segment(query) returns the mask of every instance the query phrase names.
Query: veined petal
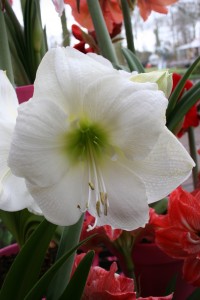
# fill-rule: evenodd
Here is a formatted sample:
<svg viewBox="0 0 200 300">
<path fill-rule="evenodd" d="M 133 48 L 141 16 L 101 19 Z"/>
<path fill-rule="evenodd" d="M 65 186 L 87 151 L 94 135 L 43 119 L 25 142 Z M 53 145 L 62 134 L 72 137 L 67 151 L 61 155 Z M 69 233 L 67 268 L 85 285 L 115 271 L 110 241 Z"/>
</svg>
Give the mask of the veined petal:
<svg viewBox="0 0 200 300">
<path fill-rule="evenodd" d="M 83 96 L 83 114 L 88 116 L 89 119 L 103 124 L 111 139 L 112 144 L 119 148 L 131 159 L 146 156 L 152 149 L 165 125 L 165 114 L 168 102 L 163 93 L 157 90 L 157 85 L 150 83 L 138 83 L 132 82 L 120 76 L 111 76 L 104 78 L 100 78 L 94 82 L 93 80 L 87 87 L 86 93 Z"/>
<path fill-rule="evenodd" d="M 68 169 L 69 162 L 63 152 L 63 142 L 60 137 L 66 131 L 68 123 L 67 122 L 67 116 L 55 103 L 48 101 L 38 103 L 37 101 L 31 100 L 30 101 L 21 105 L 19 109 L 19 113 L 9 156 L 9 165 L 13 173 L 18 176 L 26 178 L 31 183 L 43 187 L 54 184 L 59 181 Z"/>
<path fill-rule="evenodd" d="M 65 174 L 61 180 L 54 185 L 47 187 L 42 188 L 27 182 L 27 186 L 31 194 L 38 205 L 42 211 L 46 219 L 53 223 L 63 226 L 68 226 L 73 224 L 77 222 L 82 214 L 86 209 L 87 198 L 86 195 L 88 195 L 88 174 L 86 174 L 86 170 L 83 164 L 80 163 L 72 168 Z"/>
<path fill-rule="evenodd" d="M 1 102 L 0 111 L 0 209 L 7 211 L 17 211 L 22 209 L 27 208 L 34 212 L 34 213 L 41 214 L 41 211 L 34 202 L 27 190 L 24 179 L 14 176 L 11 172 L 7 164 L 8 156 L 13 132 L 16 120 L 17 112 L 18 102 L 15 91 L 4 72 L 0 70 L 0 98 Z"/>
<path fill-rule="evenodd" d="M 105 184 L 105 188 L 107 193 L 108 204 L 107 211 L 107 216 L 104 212 L 102 206 L 102 212 L 99 217 L 97 213 L 96 204 L 93 197 L 90 202 L 88 211 L 97 218 L 97 225 L 99 226 L 109 224 L 114 228 L 120 228 L 126 230 L 132 230 L 144 225 L 148 222 L 149 218 L 149 208 L 147 204 L 147 198 L 144 185 L 138 176 L 129 170 L 127 166 L 119 161 L 113 161 L 108 158 L 102 168 L 102 176 Z M 91 192 L 95 194 L 95 190 Z"/>
<path fill-rule="evenodd" d="M 18 101 L 17 98 L 15 91 L 8 79 L 4 71 L 0 70 L 0 95 L 2 99 L 1 100 L 0 119 L 3 120 L 8 120 L 11 122 L 15 123 L 15 121 L 17 114 Z"/>
<path fill-rule="evenodd" d="M 134 161 L 133 166 L 134 170 L 141 178 L 144 182 L 147 190 L 148 202 L 151 203 L 160 199 L 166 196 L 190 176 L 192 167 L 195 165 L 189 154 L 175 136 L 166 128 L 165 128 L 159 138 L 153 150 L 149 154 L 145 160 L 141 161 Z"/>
<path fill-rule="evenodd" d="M 117 73 L 117 71 L 108 67 L 84 54 L 70 47 L 60 48 L 51 49 L 44 57 L 38 69 L 36 79 L 34 85 L 34 98 L 38 100 L 46 99 L 54 101 L 60 105 L 65 112 L 72 114 L 76 112 L 81 102 L 81 96 L 87 88 L 87 85 L 91 82 L 91 78 L 100 78 L 109 74 Z"/>
<path fill-rule="evenodd" d="M 26 187 L 25 180 L 21 178 L 17 177 L 12 174 L 10 170 L 8 170 L 8 171 L 5 175 L 1 181 L 2 188 L 0 198 L 0 209 L 7 211 L 18 211 L 27 208 L 31 211 L 37 214 L 42 214 L 41 210 L 39 208 L 36 204 L 28 191 Z"/>
<path fill-rule="evenodd" d="M 2 178 L 7 172 L 9 168 L 8 169 L 7 163 L 8 155 L 10 147 L 11 141 L 12 133 L 14 129 L 14 125 L 12 121 L 11 120 L 11 124 L 7 119 L 7 121 L 0 119 L 0 181 Z"/>
</svg>

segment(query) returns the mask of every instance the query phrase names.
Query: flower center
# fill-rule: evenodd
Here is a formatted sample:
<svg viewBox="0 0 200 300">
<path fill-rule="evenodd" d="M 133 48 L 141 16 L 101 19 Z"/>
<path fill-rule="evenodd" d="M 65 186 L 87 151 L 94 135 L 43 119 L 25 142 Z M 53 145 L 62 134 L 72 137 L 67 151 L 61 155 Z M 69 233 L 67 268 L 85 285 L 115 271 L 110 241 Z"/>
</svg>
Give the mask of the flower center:
<svg viewBox="0 0 200 300">
<path fill-rule="evenodd" d="M 69 130 L 65 139 L 66 140 L 66 144 L 65 148 L 67 152 L 67 154 L 71 157 L 74 162 L 77 162 L 77 160 L 83 160 L 88 159 L 88 155 L 92 152 L 98 159 L 102 157 L 103 151 L 104 153 L 108 145 L 108 134 L 105 129 L 101 128 L 98 124 L 92 123 L 86 120 L 82 120 L 80 121 L 76 121 L 71 124 L 71 129 Z"/>
<path fill-rule="evenodd" d="M 88 122 L 90 121 L 83 119 L 85 120 L 76 121 L 71 123 L 71 127 L 67 134 L 65 139 L 66 141 L 65 150 L 75 164 L 76 163 L 82 161 L 86 161 L 88 168 L 88 179 L 88 200 L 85 208 L 78 207 L 83 211 L 88 208 L 90 201 L 95 201 L 96 205 L 96 211 L 99 218 L 101 214 L 107 215 L 108 203 L 108 199 L 106 189 L 100 167 L 101 161 L 105 153 L 108 152 L 111 147 L 109 143 L 109 136 L 105 129 L 103 129 L 99 124 Z"/>
</svg>

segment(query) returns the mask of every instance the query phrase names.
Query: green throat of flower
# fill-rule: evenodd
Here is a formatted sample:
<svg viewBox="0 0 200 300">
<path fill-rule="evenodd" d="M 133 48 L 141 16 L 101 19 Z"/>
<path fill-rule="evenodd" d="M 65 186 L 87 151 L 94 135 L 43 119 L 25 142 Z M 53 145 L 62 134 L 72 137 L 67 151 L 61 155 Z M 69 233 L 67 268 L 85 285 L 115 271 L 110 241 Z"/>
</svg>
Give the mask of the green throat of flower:
<svg viewBox="0 0 200 300">
<path fill-rule="evenodd" d="M 88 167 L 88 200 L 85 208 L 77 207 L 83 211 L 87 209 L 89 205 L 90 201 L 95 201 L 96 205 L 96 211 L 99 218 L 102 214 L 107 215 L 108 203 L 108 199 L 106 189 L 100 167 L 102 161 L 106 154 L 110 152 L 111 147 L 109 143 L 109 136 L 107 131 L 102 127 L 98 124 L 89 122 L 90 121 L 83 119 L 85 120 L 78 121 L 71 123 L 70 129 L 66 135 L 65 140 L 66 140 L 65 151 L 70 158 L 73 163 L 77 163 L 82 161 L 85 162 Z"/>
</svg>

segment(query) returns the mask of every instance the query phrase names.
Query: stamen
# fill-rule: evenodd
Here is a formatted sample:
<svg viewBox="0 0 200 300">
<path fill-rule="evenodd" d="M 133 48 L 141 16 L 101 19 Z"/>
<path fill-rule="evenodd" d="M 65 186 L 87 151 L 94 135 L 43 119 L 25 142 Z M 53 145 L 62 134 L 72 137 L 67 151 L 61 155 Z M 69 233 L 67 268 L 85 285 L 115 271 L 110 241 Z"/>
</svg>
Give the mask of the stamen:
<svg viewBox="0 0 200 300">
<path fill-rule="evenodd" d="M 96 203 L 96 210 L 99 217 L 101 216 L 101 202 L 98 200 Z"/>
<path fill-rule="evenodd" d="M 88 225 L 87 233 L 88 232 L 92 230 L 96 227 L 97 223 L 97 219 L 95 217 L 95 221 L 93 225 Z"/>
<path fill-rule="evenodd" d="M 94 184 L 91 182 L 89 182 L 89 185 L 91 189 L 92 190 L 96 189 L 94 188 Z"/>
</svg>

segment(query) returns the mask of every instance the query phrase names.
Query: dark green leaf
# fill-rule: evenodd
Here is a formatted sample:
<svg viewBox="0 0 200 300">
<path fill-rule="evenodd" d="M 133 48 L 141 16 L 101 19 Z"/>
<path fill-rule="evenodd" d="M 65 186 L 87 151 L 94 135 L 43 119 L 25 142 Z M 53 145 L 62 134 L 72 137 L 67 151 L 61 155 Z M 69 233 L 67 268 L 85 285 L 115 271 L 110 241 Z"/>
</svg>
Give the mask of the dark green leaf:
<svg viewBox="0 0 200 300">
<path fill-rule="evenodd" d="M 167 286 L 165 294 L 166 296 L 173 293 L 175 291 L 176 287 L 177 280 L 178 274 L 175 274 L 171 279 Z"/>
<path fill-rule="evenodd" d="M 133 71 L 137 71 L 139 73 L 145 73 L 145 72 L 144 68 L 139 60 L 133 52 L 128 49 L 124 48 L 122 48 L 122 52 L 126 60 L 128 65 L 131 72 Z"/>
<path fill-rule="evenodd" d="M 188 98 L 186 94 L 184 98 L 177 105 L 173 111 L 173 113 L 170 119 L 168 120 L 167 125 L 168 129 L 172 131 L 173 132 L 184 117 L 186 114 L 191 108 L 200 98 L 200 88 L 196 90 L 195 89 L 193 94 L 192 92 Z M 183 100 L 185 101 L 182 101 Z"/>
<path fill-rule="evenodd" d="M 87 279 L 94 256 L 94 251 L 89 251 L 81 261 L 78 266 L 70 281 L 61 297 L 60 296 L 59 300 L 63 300 L 70 299 L 77 300 L 81 299 L 82 294 L 84 290 L 84 289 Z"/>
<path fill-rule="evenodd" d="M 186 72 L 181 79 L 174 90 L 169 99 L 169 102 L 168 107 L 166 113 L 167 119 L 173 110 L 179 98 L 180 94 L 183 89 L 185 84 L 189 77 L 200 61 L 200 55 L 189 68 L 188 68 Z"/>
<path fill-rule="evenodd" d="M 28 293 L 24 299 L 25 300 L 34 300 L 41 299 L 42 296 L 46 294 L 49 284 L 53 277 L 59 269 L 74 252 L 83 244 L 89 240 L 89 239 L 94 237 L 94 235 L 91 236 L 81 242 L 66 253 L 59 259 L 55 262 L 53 266 L 41 277 L 29 293 Z"/>
<path fill-rule="evenodd" d="M 12 234 L 19 245 L 22 246 L 26 241 L 29 237 L 30 235 L 44 218 L 40 216 L 35 215 L 31 213 L 26 209 L 16 212 L 8 212 L 1 210 L 0 211 L 0 217 L 3 222 L 8 229 Z"/>
<path fill-rule="evenodd" d="M 10 269 L 5 280 L 0 293 L 0 299 L 13 300 L 20 300 L 24 299 L 28 291 L 33 287 L 37 280 L 44 258 L 46 252 L 48 247 L 56 228 L 56 225 L 50 223 L 45 219 L 37 228 L 27 241 L 17 256 Z"/>
<path fill-rule="evenodd" d="M 71 271 L 73 266 L 75 253 L 70 256 L 70 257 L 62 266 L 53 279 L 48 289 L 47 298 L 47 299 L 56 300 L 61 296 L 67 285 L 70 279 Z M 71 249 L 77 245 L 80 239 L 81 229 L 82 231 L 82 226 L 84 218 L 84 214 L 83 213 L 78 222 L 70 226 L 66 227 L 63 228 L 63 231 L 58 250 L 56 260 L 57 260 Z"/>
<path fill-rule="evenodd" d="M 187 300 L 199 300 L 200 298 L 200 288 L 197 288 L 188 298 L 187 296 Z"/>
</svg>

